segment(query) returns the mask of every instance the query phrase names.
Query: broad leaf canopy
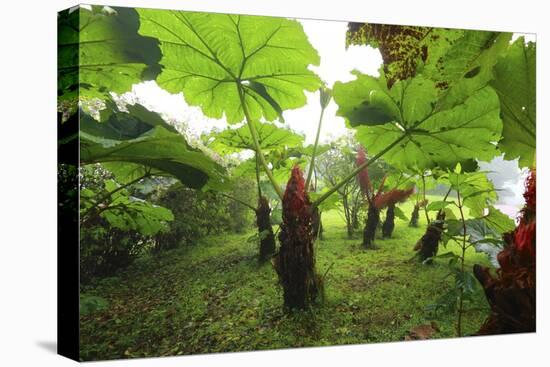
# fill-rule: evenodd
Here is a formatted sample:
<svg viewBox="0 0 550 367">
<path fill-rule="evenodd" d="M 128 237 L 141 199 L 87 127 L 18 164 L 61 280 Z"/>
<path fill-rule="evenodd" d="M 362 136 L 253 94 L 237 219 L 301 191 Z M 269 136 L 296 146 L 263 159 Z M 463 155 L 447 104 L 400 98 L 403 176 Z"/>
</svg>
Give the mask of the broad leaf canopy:
<svg viewBox="0 0 550 367">
<path fill-rule="evenodd" d="M 307 100 L 303 90 L 316 91 L 321 85 L 320 79 L 309 69 L 308 65 L 318 65 L 320 61 L 317 52 L 310 44 L 300 24 L 296 21 L 283 18 L 144 9 L 138 9 L 141 23 L 139 34 L 159 39 L 163 56 L 160 62 L 163 68 L 156 82 L 163 88 L 172 93 L 183 92 L 186 101 L 191 105 L 200 107 L 206 116 L 216 118 L 224 117 L 231 123 L 242 121 L 244 117 L 239 88 L 244 92 L 243 98 L 252 120 L 264 118 L 269 121 L 281 118 L 282 111 L 303 106 Z"/>
<path fill-rule="evenodd" d="M 344 117 L 349 125 L 357 128 L 357 137 L 372 156 L 385 151 L 383 159 L 398 169 L 407 170 L 422 170 L 438 167 L 453 167 L 456 163 L 472 159 L 489 160 L 499 153 L 495 144 L 500 138 L 502 127 L 499 98 L 495 90 L 486 84 L 493 78 L 492 69 L 498 58 L 506 48 L 511 35 L 491 32 L 465 31 L 463 35 L 447 45 L 444 54 L 440 48 L 436 53 L 439 57 L 435 59 L 428 56 L 426 64 L 420 63 L 415 75 L 408 79 L 395 81 L 389 89 L 384 70 L 378 78 L 356 72 L 356 80 L 346 83 L 337 82 L 334 86 L 334 98 L 339 107 L 338 114 Z M 384 150 L 393 145 L 390 150 Z"/>
<path fill-rule="evenodd" d="M 268 152 L 278 149 L 288 147 L 301 147 L 304 140 L 303 136 L 294 132 L 287 128 L 279 127 L 274 124 L 262 123 L 256 121 L 251 123 L 253 123 L 257 132 L 259 145 L 263 152 Z M 245 125 L 236 129 L 229 128 L 214 134 L 209 137 L 214 139 L 208 146 L 218 152 L 227 153 L 237 152 L 243 150 L 255 150 L 249 127 Z"/>
</svg>

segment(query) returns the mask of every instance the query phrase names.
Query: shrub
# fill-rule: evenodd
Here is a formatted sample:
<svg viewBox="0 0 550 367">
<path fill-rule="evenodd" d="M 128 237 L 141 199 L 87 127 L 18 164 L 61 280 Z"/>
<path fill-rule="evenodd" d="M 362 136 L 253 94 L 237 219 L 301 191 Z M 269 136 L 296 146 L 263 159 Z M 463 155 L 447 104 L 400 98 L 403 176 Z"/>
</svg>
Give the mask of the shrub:
<svg viewBox="0 0 550 367">
<path fill-rule="evenodd" d="M 169 223 L 168 230 L 158 233 L 155 237 L 155 251 L 164 250 L 174 248 L 180 245 L 187 245 L 191 244 L 196 240 L 212 233 L 218 233 L 227 231 L 232 228 L 228 199 L 215 192 L 204 192 L 187 188 L 180 183 L 176 183 L 167 189 L 159 198 L 159 204 L 171 210 L 174 215 L 174 220 Z"/>
</svg>

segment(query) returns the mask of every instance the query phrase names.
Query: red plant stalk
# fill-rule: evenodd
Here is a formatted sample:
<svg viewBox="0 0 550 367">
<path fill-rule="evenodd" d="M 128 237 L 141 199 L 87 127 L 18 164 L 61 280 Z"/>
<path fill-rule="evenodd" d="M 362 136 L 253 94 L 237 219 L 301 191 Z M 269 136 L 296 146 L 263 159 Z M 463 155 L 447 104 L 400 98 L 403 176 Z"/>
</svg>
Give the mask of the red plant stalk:
<svg viewBox="0 0 550 367">
<path fill-rule="evenodd" d="M 533 332 L 536 326 L 536 172 L 534 168 L 527 178 L 524 196 L 526 203 L 520 214 L 519 223 L 515 230 L 502 236 L 507 246 L 496 256 L 500 266 L 495 277 L 490 273 L 489 269 L 478 265 L 474 265 L 474 274 L 483 286 L 488 302 L 491 308 L 491 314 L 476 334 L 481 335 L 486 335 L 506 333 Z"/>
<path fill-rule="evenodd" d="M 368 172 L 368 168 L 366 167 L 357 174 L 359 184 L 361 191 L 367 198 L 370 204 L 373 189 Z M 359 146 L 356 159 L 356 166 L 360 166 L 366 162 L 366 153 L 363 147 Z"/>
<path fill-rule="evenodd" d="M 305 181 L 299 166 L 294 166 L 283 197 L 283 212 L 281 228 L 279 238 L 281 245 L 278 255 L 274 259 L 274 265 L 278 275 L 280 283 L 283 289 L 285 306 L 289 309 L 304 309 L 315 301 L 321 289 L 320 280 L 315 271 L 314 240 L 314 231 L 312 227 L 312 212 L 311 203 L 305 187 Z"/>
<path fill-rule="evenodd" d="M 376 195 L 374 199 L 374 204 L 378 209 L 382 209 L 391 205 L 406 201 L 409 196 L 413 194 L 414 188 L 403 190 L 397 189 L 393 189 L 387 192 Z"/>
</svg>

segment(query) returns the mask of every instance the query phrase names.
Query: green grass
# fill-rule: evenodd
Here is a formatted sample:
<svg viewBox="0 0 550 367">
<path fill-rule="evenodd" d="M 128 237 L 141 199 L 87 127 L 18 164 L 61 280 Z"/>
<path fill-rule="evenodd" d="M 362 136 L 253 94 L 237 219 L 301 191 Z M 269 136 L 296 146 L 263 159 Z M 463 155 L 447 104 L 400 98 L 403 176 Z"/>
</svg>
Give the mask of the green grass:
<svg viewBox="0 0 550 367">
<path fill-rule="evenodd" d="M 204 353 L 396 341 L 402 340 L 412 327 L 436 321 L 440 330 L 433 338 L 455 337 L 455 315 L 451 313 L 429 313 L 425 308 L 452 287 L 452 277 L 446 277 L 449 269 L 443 258 L 428 266 L 411 260 L 413 246 L 426 229 L 422 211 L 419 228 L 409 228 L 406 222 L 397 219 L 393 239 L 376 239 L 377 250 L 365 250 L 360 247 L 360 239 L 346 239 L 344 221 L 336 211 L 323 213 L 324 239 L 317 242 L 317 271 L 322 274 L 333 264 L 325 279 L 325 301 L 308 311 L 285 314 L 282 308 L 282 292 L 271 264 L 257 265 L 255 245 L 246 241 L 252 232 L 241 235 L 229 234 L 205 238 L 192 247 L 173 250 L 156 257 L 145 256 L 116 277 L 104 279 L 82 289 L 88 294 L 102 296 L 110 302 L 107 309 L 81 317 L 81 359 L 86 360 Z M 464 317 L 464 334 L 471 334 L 478 330 L 489 310 L 482 292 L 479 288 Z M 475 263 L 490 265 L 485 255 L 473 251 L 467 251 L 467 269 Z M 440 249 L 440 254 L 451 250 L 458 253 L 458 247 L 450 244 L 448 249 Z M 402 204 L 403 211 L 410 215 L 412 204 Z"/>
</svg>

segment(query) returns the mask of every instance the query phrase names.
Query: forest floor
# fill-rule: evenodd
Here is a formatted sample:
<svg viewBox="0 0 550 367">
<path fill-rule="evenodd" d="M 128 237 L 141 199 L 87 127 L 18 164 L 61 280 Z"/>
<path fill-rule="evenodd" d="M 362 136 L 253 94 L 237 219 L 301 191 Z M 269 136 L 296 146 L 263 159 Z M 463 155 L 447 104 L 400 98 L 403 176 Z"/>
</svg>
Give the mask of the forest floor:
<svg viewBox="0 0 550 367">
<path fill-rule="evenodd" d="M 412 249 L 426 229 L 422 211 L 419 228 L 412 228 L 397 218 L 393 239 L 376 239 L 377 250 L 365 250 L 360 245 L 360 238 L 347 239 L 344 222 L 337 211 L 323 213 L 324 238 L 316 242 L 318 273 L 326 273 L 324 302 L 310 310 L 288 314 L 283 312 L 281 288 L 277 285 L 277 277 L 271 264 L 258 265 L 256 245 L 246 240 L 253 234 L 252 228 L 247 234 L 225 234 L 202 239 L 194 246 L 168 251 L 159 256 L 144 256 L 114 277 L 102 279 L 81 289 L 87 294 L 104 297 L 109 303 L 108 308 L 81 317 L 81 359 L 89 360 L 221 352 L 398 341 L 416 337 L 415 332 L 430 338 L 446 338 L 456 336 L 456 314 L 428 311 L 429 306 L 453 286 L 446 259 L 436 259 L 433 265 L 424 265 L 413 259 Z M 471 334 L 478 330 L 488 313 L 488 307 L 480 287 L 469 305 L 463 321 L 464 335 Z M 474 263 L 489 265 L 486 255 L 469 250 L 467 254 L 467 267 L 470 271 Z M 449 244 L 448 249 L 440 248 L 439 254 L 451 251 L 458 253 L 458 246 Z M 409 216 L 412 206 L 407 203 L 401 207 Z"/>
</svg>

